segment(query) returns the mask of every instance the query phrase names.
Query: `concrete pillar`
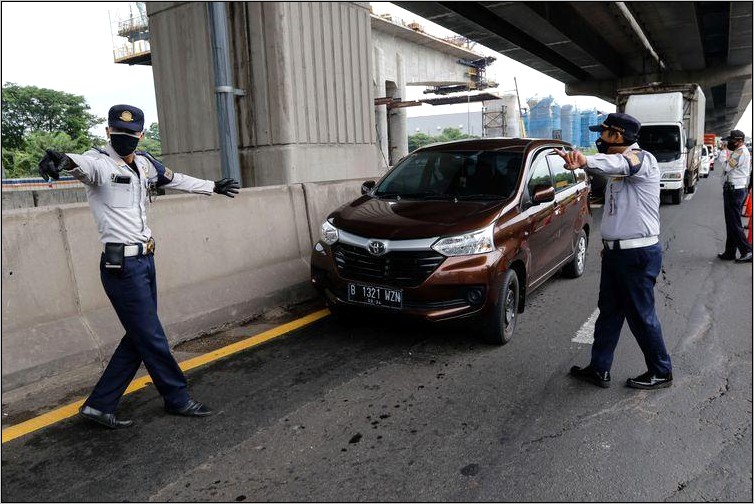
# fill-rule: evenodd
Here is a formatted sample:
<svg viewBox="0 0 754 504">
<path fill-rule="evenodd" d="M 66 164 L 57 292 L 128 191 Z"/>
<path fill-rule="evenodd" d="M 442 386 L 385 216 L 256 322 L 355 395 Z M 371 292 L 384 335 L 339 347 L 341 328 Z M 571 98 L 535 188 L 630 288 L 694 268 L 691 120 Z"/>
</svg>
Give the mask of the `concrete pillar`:
<svg viewBox="0 0 754 504">
<path fill-rule="evenodd" d="M 388 139 L 388 130 L 387 107 L 386 105 L 375 106 L 375 124 L 377 135 L 377 147 L 380 152 L 380 158 L 378 161 L 382 169 L 387 168 L 389 158 Z M 374 81 L 375 97 L 383 97 L 387 96 L 385 82 L 385 62 L 384 51 L 380 48 L 374 46 L 373 56 L 375 83 Z"/>
<path fill-rule="evenodd" d="M 406 108 L 396 108 L 389 111 L 390 164 L 393 165 L 398 162 L 401 158 L 408 154 L 408 142 L 406 112 Z M 396 82 L 397 94 L 402 100 L 406 100 L 406 78 L 405 62 L 402 54 L 396 54 L 397 77 Z"/>
</svg>

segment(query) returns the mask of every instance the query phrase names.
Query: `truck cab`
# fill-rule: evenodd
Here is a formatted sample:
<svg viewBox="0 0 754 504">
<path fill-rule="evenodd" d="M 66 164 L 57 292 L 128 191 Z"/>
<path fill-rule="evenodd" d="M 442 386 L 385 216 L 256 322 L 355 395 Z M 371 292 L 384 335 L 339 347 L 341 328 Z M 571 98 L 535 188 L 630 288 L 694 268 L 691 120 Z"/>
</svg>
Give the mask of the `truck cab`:
<svg viewBox="0 0 754 504">
<path fill-rule="evenodd" d="M 702 154 L 705 99 L 700 87 L 694 84 L 671 86 L 650 86 L 620 90 L 617 101 L 618 109 L 633 116 L 641 122 L 638 143 L 641 148 L 653 154 L 662 173 L 660 187 L 663 192 L 670 193 L 673 204 L 680 204 L 684 193 L 694 193 L 699 176 Z"/>
</svg>

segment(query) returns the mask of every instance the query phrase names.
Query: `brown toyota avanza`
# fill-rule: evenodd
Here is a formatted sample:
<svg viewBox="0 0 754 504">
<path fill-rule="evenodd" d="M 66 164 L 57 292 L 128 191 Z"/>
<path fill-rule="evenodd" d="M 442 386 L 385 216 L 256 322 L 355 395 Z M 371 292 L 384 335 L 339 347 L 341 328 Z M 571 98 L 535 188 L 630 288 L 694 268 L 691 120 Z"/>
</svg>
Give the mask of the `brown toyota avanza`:
<svg viewBox="0 0 754 504">
<path fill-rule="evenodd" d="M 389 311 L 436 321 L 467 317 L 477 319 L 480 333 L 490 342 L 506 344 L 514 333 L 517 314 L 524 311 L 526 295 L 561 269 L 567 276 L 578 277 L 583 273 L 591 219 L 588 176 L 582 171 L 567 171 L 553 148 L 571 150 L 570 145 L 556 140 L 502 139 L 466 140 L 428 146 L 410 153 L 377 182 L 369 181 L 362 185 L 362 196 L 332 212 L 321 226 L 321 236 L 311 255 L 311 280 L 335 314 L 346 314 L 356 306 L 379 313 Z"/>
</svg>

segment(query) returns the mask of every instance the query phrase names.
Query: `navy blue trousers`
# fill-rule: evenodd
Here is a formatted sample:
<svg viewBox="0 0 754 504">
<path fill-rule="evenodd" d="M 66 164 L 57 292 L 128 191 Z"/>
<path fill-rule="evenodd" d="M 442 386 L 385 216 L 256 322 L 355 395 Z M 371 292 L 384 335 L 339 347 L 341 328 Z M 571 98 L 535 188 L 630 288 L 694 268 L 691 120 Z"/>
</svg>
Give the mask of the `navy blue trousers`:
<svg viewBox="0 0 754 504">
<path fill-rule="evenodd" d="M 724 190 L 723 193 L 726 230 L 726 241 L 724 254 L 733 258 L 737 249 L 742 257 L 752 251 L 752 247 L 749 243 L 742 224 L 742 207 L 748 191 L 745 189 L 736 189 L 732 190 Z"/>
<path fill-rule="evenodd" d="M 602 259 L 600 289 L 598 305 L 599 314 L 595 327 L 591 364 L 596 370 L 603 372 L 611 369 L 614 354 L 624 322 L 626 320 L 644 356 L 648 371 L 658 374 L 666 374 L 672 371 L 670 358 L 666 350 L 662 335 L 661 325 L 655 311 L 654 289 L 657 277 L 661 270 L 662 256 L 661 243 L 646 247 L 623 250 L 605 250 Z"/>
<path fill-rule="evenodd" d="M 167 407 L 179 408 L 188 403 L 187 380 L 171 353 L 167 339 L 157 314 L 157 292 L 154 259 L 153 255 L 126 257 L 123 271 L 116 271 L 104 269 L 104 254 L 100 266 L 102 284 L 126 332 L 110 360 L 103 374 L 85 404 L 106 413 L 114 413 L 120 399 L 143 362 L 158 391 L 162 395 Z"/>
</svg>

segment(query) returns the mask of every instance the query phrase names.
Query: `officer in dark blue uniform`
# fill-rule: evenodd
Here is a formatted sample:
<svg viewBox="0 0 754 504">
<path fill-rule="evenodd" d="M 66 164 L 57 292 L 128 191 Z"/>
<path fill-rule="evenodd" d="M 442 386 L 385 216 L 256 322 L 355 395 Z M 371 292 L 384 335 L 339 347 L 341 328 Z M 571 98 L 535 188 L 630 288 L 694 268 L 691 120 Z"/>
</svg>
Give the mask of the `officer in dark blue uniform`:
<svg viewBox="0 0 754 504">
<path fill-rule="evenodd" d="M 644 355 L 648 371 L 637 377 L 628 379 L 626 386 L 643 389 L 653 389 L 671 386 L 673 377 L 670 358 L 665 347 L 660 323 L 655 310 L 654 287 L 662 264 L 662 248 L 659 242 L 660 224 L 659 208 L 660 200 L 660 171 L 656 160 L 652 154 L 642 150 L 636 142 L 641 123 L 633 117 L 622 113 L 610 113 L 601 125 L 590 126 L 590 130 L 602 132 L 596 143 L 599 154 L 588 157 L 577 151 L 558 153 L 565 159 L 567 169 L 582 168 L 588 173 L 606 178 L 605 205 L 601 225 L 603 246 L 598 318 L 596 323 L 590 364 L 582 368 L 575 366 L 571 369 L 572 376 L 606 388 L 610 383 L 610 368 L 623 325 L 626 320 Z"/>
<path fill-rule="evenodd" d="M 164 400 L 166 410 L 173 414 L 195 417 L 209 416 L 212 410 L 191 398 L 187 390 L 187 380 L 171 353 L 167 339 L 157 313 L 157 294 L 154 257 L 155 243 L 147 223 L 147 206 L 150 202 L 149 192 L 159 187 L 209 195 L 217 193 L 233 198 L 239 188 L 238 182 L 228 178 L 213 182 L 173 172 L 149 154 L 135 150 L 143 134 L 144 117 L 141 109 L 128 105 L 116 105 L 110 109 L 106 131 L 109 141 L 105 149 L 93 149 L 81 155 L 71 153 L 65 154 L 49 150 L 38 166 L 40 174 L 45 180 L 58 179 L 61 172 L 65 171 L 85 184 L 89 203 L 100 234 L 103 250 L 100 266 L 102 284 L 126 332 L 99 381 L 80 410 L 80 416 L 111 428 L 121 428 L 131 426 L 133 421 L 116 419 L 115 413 L 118 403 L 142 362 Z"/>
</svg>

